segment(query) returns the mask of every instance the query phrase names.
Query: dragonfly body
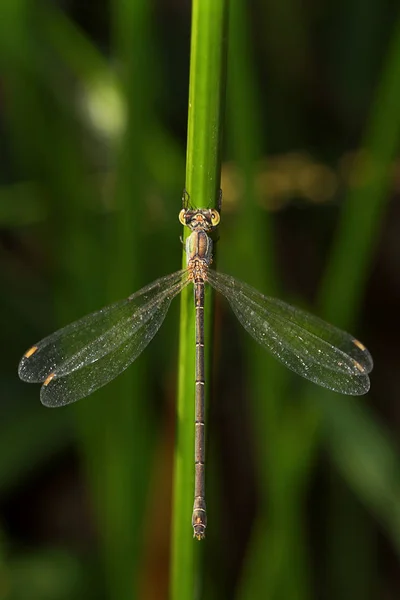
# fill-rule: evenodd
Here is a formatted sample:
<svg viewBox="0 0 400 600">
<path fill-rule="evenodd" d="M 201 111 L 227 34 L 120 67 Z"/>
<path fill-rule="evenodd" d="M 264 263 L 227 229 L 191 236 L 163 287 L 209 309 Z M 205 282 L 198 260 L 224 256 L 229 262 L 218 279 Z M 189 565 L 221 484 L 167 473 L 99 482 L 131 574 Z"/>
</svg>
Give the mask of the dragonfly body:
<svg viewBox="0 0 400 600">
<path fill-rule="evenodd" d="M 204 350 L 204 290 L 206 282 L 226 297 L 238 319 L 251 336 L 294 372 L 324 387 L 344 394 L 359 395 L 367 393 L 370 385 L 368 374 L 373 368 L 372 357 L 364 345 L 352 336 L 308 313 L 276 299 L 264 296 L 256 290 L 232 277 L 209 269 L 212 259 L 213 243 L 210 234 L 219 223 L 220 215 L 216 209 L 188 209 L 186 197 L 178 220 L 192 231 L 186 241 L 187 268 L 157 280 L 125 299 L 91 314 L 57 331 L 33 346 L 22 357 L 19 367 L 19 376 L 23 381 L 43 383 L 40 395 L 43 404 L 52 407 L 63 406 L 87 396 L 113 379 L 134 361 L 155 335 L 163 321 L 173 298 L 191 282 L 194 286 L 196 356 L 195 373 L 195 486 L 192 522 L 195 538 L 203 539 L 207 523 L 205 497 L 205 418 L 204 399 L 205 377 Z"/>
<path fill-rule="evenodd" d="M 209 267 L 212 261 L 213 242 L 207 232 L 211 231 L 219 222 L 219 214 L 214 210 L 192 211 L 183 210 L 180 214 L 180 221 L 191 229 L 191 233 L 186 242 L 187 269 L 194 284 L 196 358 L 195 371 L 195 479 L 194 502 L 192 518 L 192 524 L 195 538 L 200 539 L 204 538 L 207 521 L 205 497 L 205 370 L 204 347 L 204 308 L 205 284 Z"/>
</svg>

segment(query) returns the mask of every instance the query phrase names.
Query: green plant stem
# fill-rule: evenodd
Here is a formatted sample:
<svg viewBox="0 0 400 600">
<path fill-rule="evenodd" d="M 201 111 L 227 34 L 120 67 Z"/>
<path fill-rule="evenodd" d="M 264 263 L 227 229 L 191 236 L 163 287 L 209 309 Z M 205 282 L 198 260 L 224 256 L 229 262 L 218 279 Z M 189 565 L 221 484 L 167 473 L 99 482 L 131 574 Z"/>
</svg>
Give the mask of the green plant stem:
<svg viewBox="0 0 400 600">
<path fill-rule="evenodd" d="M 190 204 L 197 207 L 215 206 L 220 186 L 221 136 L 225 90 L 225 69 L 227 45 L 226 31 L 228 4 L 226 0 L 194 0 L 192 11 L 192 20 L 187 153 L 186 180 L 186 189 L 190 195 Z M 193 291 L 187 287 L 181 294 L 181 312 L 177 422 L 177 440 L 175 453 L 171 593 L 172 599 L 193 598 L 195 543 L 192 538 L 191 515 L 193 504 L 194 472 L 194 370 L 195 360 Z M 206 298 L 205 322 L 206 336 L 206 347 L 211 345 L 209 336 L 211 317 L 209 293 Z M 186 257 L 184 252 L 183 262 L 186 267 Z"/>
</svg>

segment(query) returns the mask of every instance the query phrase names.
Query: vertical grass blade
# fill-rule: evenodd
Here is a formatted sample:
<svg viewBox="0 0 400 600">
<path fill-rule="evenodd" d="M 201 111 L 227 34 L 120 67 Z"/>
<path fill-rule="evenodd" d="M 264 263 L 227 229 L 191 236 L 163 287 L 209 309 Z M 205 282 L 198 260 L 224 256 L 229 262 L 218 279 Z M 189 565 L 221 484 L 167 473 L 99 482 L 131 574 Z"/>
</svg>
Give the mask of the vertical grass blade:
<svg viewBox="0 0 400 600">
<path fill-rule="evenodd" d="M 187 159 L 185 187 L 190 195 L 190 203 L 196 207 L 215 206 L 220 186 L 220 161 L 223 106 L 225 93 L 226 33 L 228 4 L 226 0 L 194 0 L 192 14 Z M 194 369 L 195 359 L 193 290 L 187 288 L 182 292 L 180 336 L 177 431 L 174 483 L 171 594 L 174 600 L 192 598 L 195 584 L 194 577 L 195 543 L 192 537 L 191 518 L 193 503 L 194 469 Z M 205 322 L 206 350 L 210 345 L 210 334 L 211 311 L 206 307 L 210 305 L 210 293 L 206 298 Z M 186 267 L 186 258 L 184 253 L 183 262 Z"/>
</svg>

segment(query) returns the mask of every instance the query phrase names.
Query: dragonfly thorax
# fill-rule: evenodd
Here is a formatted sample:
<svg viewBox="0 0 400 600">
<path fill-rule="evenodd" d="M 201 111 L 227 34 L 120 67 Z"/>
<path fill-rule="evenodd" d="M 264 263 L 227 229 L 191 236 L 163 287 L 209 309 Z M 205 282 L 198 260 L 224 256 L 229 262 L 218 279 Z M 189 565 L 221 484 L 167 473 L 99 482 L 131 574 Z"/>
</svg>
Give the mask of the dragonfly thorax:
<svg viewBox="0 0 400 600">
<path fill-rule="evenodd" d="M 196 260 L 203 262 L 208 266 L 212 261 L 212 255 L 213 243 L 210 237 L 203 231 L 193 231 L 186 241 L 186 245 L 187 265 Z"/>
<path fill-rule="evenodd" d="M 199 230 L 201 231 L 192 231 L 191 235 L 187 238 L 186 243 L 187 266 L 194 281 L 205 278 L 208 268 L 212 261 L 212 255 L 213 243 L 211 239 L 205 231 Z"/>
</svg>

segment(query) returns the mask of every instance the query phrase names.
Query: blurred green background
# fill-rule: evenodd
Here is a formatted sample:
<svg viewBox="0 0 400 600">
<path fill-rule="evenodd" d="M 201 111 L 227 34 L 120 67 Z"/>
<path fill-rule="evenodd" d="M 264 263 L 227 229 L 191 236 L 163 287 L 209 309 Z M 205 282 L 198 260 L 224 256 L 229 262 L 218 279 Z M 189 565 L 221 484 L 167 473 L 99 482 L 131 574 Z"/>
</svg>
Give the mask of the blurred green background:
<svg viewBox="0 0 400 600">
<path fill-rule="evenodd" d="M 224 200 L 216 266 L 267 293 L 307 308 L 353 333 L 369 347 L 375 361 L 370 394 L 359 399 L 344 397 L 307 384 L 271 359 L 243 332 L 223 300 L 217 297 L 213 347 L 213 379 L 209 414 L 207 482 L 209 525 L 193 598 L 353 599 L 392 599 L 400 597 L 400 525 L 399 382 L 400 222 L 398 142 L 400 138 L 400 15 L 396 1 L 299 3 L 294 0 L 235 0 L 230 6 L 228 76 L 222 184 Z M 39 400 L 39 386 L 23 384 L 17 377 L 18 360 L 29 346 L 68 322 L 113 301 L 180 267 L 182 252 L 178 216 L 184 182 L 190 39 L 190 5 L 188 1 L 33 2 L 26 0 L 2 0 L 0 24 L 0 298 L 1 314 L 0 411 L 0 598 L 15 600 L 168 598 L 171 537 L 170 522 L 177 372 L 179 301 L 175 300 L 157 337 L 132 367 L 116 380 L 77 405 L 57 410 L 44 409 Z"/>
</svg>

